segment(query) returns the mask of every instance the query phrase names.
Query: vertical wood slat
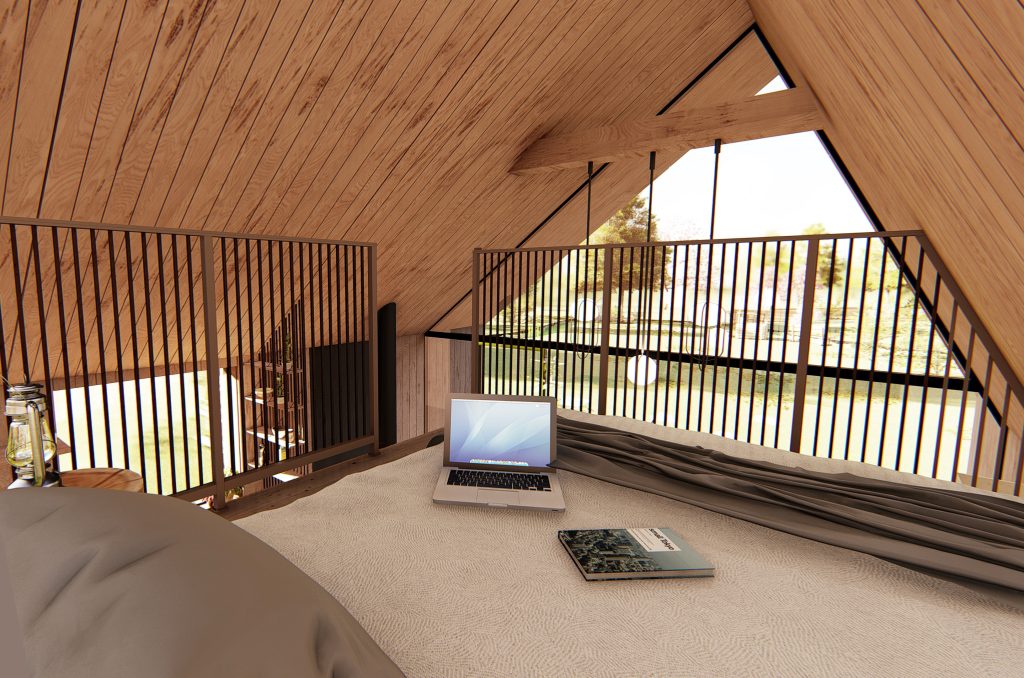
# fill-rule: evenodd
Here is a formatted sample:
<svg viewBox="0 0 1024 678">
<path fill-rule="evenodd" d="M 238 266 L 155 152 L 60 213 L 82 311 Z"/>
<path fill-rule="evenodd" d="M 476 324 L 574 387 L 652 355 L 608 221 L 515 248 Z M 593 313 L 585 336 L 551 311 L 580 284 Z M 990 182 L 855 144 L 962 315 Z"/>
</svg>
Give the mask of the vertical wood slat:
<svg viewBox="0 0 1024 678">
<path fill-rule="evenodd" d="M 806 393 L 808 364 L 809 360 L 818 254 L 818 240 L 810 240 L 808 244 L 804 289 L 801 312 L 802 313 L 797 362 L 798 366 L 794 391 L 794 405 L 791 428 L 790 450 L 799 453 L 801 442 Z"/>
</svg>

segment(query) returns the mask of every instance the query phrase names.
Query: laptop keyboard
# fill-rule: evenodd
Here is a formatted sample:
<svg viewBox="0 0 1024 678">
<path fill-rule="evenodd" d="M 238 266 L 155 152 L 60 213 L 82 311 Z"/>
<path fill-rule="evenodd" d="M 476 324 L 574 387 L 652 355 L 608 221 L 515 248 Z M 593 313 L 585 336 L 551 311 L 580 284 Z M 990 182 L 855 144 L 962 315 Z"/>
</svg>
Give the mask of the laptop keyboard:
<svg viewBox="0 0 1024 678">
<path fill-rule="evenodd" d="M 457 486 L 472 486 L 484 488 L 492 488 L 518 490 L 545 491 L 551 491 L 549 479 L 547 475 L 536 473 L 527 473 L 492 472 L 462 469 L 450 469 L 447 484 Z"/>
</svg>

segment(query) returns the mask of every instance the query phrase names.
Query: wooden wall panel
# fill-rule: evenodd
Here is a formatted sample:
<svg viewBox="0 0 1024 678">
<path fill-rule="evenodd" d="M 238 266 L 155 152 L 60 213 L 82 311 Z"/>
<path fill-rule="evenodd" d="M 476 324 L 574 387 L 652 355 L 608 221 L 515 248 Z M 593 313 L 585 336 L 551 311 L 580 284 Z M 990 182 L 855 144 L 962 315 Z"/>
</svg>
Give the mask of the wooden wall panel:
<svg viewBox="0 0 1024 678">
<path fill-rule="evenodd" d="M 421 434 L 425 432 L 424 426 L 425 406 L 424 393 L 425 373 L 424 369 L 425 349 L 423 335 L 409 335 L 397 337 L 396 358 L 397 396 L 397 441 L 403 441 Z"/>
<path fill-rule="evenodd" d="M 987 0 L 968 3 L 922 2 L 838 3 L 751 0 L 754 12 L 769 40 L 796 79 L 813 88 L 830 120 L 825 130 L 884 224 L 890 228 L 923 228 L 1019 377 L 1024 371 L 1024 354 L 1017 348 L 1024 328 L 1024 152 L 1024 122 L 1018 105 L 1024 86 L 1024 9 L 1018 4 Z"/>
</svg>

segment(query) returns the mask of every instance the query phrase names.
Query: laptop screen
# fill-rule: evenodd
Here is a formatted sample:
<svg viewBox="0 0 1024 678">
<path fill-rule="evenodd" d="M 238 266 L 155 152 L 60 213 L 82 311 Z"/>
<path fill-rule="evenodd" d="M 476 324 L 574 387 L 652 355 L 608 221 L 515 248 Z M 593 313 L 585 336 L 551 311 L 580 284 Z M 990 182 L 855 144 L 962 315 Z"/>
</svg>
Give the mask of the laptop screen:
<svg viewBox="0 0 1024 678">
<path fill-rule="evenodd" d="M 549 402 L 464 399 L 451 400 L 451 412 L 449 452 L 451 462 L 492 465 L 510 470 L 516 467 L 547 467 L 552 459 L 551 440 L 552 406 Z"/>
</svg>

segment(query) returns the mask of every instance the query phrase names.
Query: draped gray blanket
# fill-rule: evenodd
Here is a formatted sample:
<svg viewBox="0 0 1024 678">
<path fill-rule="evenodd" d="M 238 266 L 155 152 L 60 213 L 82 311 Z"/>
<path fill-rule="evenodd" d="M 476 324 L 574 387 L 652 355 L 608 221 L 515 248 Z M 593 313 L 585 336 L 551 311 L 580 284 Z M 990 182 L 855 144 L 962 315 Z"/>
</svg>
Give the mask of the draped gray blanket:
<svg viewBox="0 0 1024 678">
<path fill-rule="evenodd" d="M 858 551 L 964 583 L 996 586 L 1019 604 L 1019 593 L 1024 591 L 1024 504 L 992 496 L 864 478 L 846 473 L 823 473 L 734 457 L 711 450 L 559 417 L 556 467 L 680 501 L 805 538 Z"/>
</svg>

